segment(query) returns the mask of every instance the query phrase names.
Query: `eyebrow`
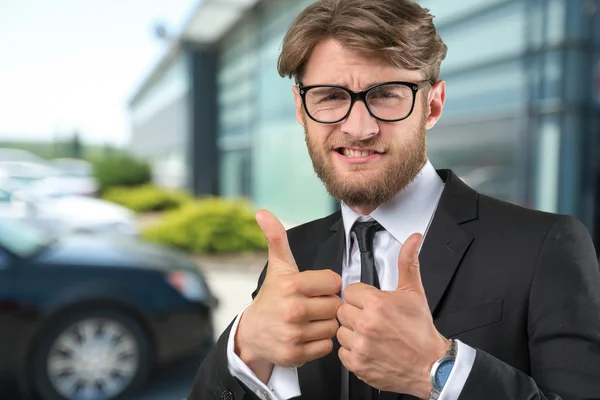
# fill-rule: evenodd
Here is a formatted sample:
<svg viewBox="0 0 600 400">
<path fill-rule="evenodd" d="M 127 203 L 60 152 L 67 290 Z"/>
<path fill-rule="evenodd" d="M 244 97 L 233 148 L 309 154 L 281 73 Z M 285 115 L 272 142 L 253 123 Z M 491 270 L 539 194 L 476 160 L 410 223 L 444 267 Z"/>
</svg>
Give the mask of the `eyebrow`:
<svg viewBox="0 0 600 400">
<path fill-rule="evenodd" d="M 393 80 L 377 81 L 373 81 L 367 82 L 367 84 L 362 88 L 359 90 L 365 90 L 371 87 L 381 84 L 389 82 L 395 82 L 400 81 L 407 82 L 411 82 L 410 80 L 394 79 Z M 349 85 L 345 82 L 335 82 L 333 83 L 317 83 L 309 85 L 304 84 L 301 86 L 310 86 L 329 85 L 340 86 L 349 89 Z"/>
<path fill-rule="evenodd" d="M 374 82 L 376 81 L 370 81 L 372 82 L 367 82 L 361 90 L 364 90 L 370 87 L 383 83 L 388 82 L 386 81 L 380 81 Z M 338 83 L 335 85 L 341 86 L 347 88 L 349 88 L 350 85 L 346 82 L 341 82 L 343 83 Z"/>
</svg>

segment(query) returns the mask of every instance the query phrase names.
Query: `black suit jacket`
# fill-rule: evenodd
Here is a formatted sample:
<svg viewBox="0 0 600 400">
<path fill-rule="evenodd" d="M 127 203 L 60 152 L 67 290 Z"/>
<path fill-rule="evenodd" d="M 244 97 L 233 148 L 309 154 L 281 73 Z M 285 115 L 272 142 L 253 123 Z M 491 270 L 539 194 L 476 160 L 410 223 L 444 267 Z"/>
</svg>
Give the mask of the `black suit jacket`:
<svg viewBox="0 0 600 400">
<path fill-rule="evenodd" d="M 445 188 L 420 254 L 422 279 L 436 327 L 445 337 L 458 339 L 478 350 L 475 362 L 460 396 L 460 400 L 555 399 L 600 399 L 600 274 L 594 248 L 586 228 L 575 218 L 530 210 L 479 194 L 460 181 L 450 170 L 440 170 L 439 174 L 445 182 Z M 300 270 L 333 269 L 340 274 L 345 241 L 342 219 L 339 211 L 327 217 L 292 229 L 288 233 L 291 248 Z M 221 336 L 215 348 L 200 366 L 189 400 L 224 399 L 228 400 L 257 399 L 254 395 L 229 373 L 226 350 L 230 327 Z M 338 345 L 334 338 L 334 351 L 327 356 L 305 364 L 298 371 L 303 400 L 340 400 L 341 366 L 337 353 Z M 380 400 L 406 400 L 411 396 L 382 392 Z M 264 270 L 258 282 L 258 291 L 264 279 Z"/>
</svg>

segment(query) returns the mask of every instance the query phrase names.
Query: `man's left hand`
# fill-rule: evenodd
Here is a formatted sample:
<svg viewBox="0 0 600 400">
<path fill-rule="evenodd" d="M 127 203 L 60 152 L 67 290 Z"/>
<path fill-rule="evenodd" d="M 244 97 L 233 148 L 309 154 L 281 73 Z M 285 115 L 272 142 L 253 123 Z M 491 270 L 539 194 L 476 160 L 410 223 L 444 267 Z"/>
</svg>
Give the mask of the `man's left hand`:
<svg viewBox="0 0 600 400">
<path fill-rule="evenodd" d="M 441 335 L 434 326 L 421 278 L 418 256 L 418 250 L 423 236 L 419 234 L 413 234 L 403 245 L 398 259 L 399 283 L 396 291 L 383 291 L 362 283 L 349 285 L 342 294 L 347 303 L 338 308 L 337 316 L 341 325 L 336 335 L 340 344 L 339 357 L 345 367 L 371 386 L 384 391 L 407 394 L 422 398 L 428 398 L 431 391 L 430 370 L 434 362 L 443 357 L 450 347 L 450 342 Z"/>
</svg>

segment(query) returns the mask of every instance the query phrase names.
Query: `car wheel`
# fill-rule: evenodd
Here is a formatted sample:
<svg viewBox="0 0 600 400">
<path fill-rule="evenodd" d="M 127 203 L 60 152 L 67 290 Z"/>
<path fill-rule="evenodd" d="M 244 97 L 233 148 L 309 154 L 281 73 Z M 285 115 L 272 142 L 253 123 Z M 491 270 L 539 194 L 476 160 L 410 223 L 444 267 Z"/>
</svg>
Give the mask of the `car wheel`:
<svg viewBox="0 0 600 400">
<path fill-rule="evenodd" d="M 41 334 L 42 338 L 34 354 L 33 373 L 33 380 L 39 394 L 43 400 L 110 400 L 123 398 L 138 389 L 144 382 L 150 371 L 150 345 L 146 334 L 137 322 L 122 313 L 105 310 L 95 310 L 68 315 L 52 324 L 51 328 Z"/>
</svg>

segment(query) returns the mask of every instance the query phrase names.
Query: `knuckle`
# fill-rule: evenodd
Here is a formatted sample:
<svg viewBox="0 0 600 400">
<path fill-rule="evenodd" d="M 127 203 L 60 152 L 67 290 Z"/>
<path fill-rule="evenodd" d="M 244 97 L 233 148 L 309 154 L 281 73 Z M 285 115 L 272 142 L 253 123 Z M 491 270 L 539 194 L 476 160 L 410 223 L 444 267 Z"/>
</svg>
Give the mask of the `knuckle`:
<svg viewBox="0 0 600 400">
<path fill-rule="evenodd" d="M 349 306 L 345 304 L 342 304 L 342 305 L 338 307 L 336 313 L 336 317 L 341 320 L 343 320 L 346 312 L 346 308 Z"/>
<path fill-rule="evenodd" d="M 273 250 L 278 249 L 287 243 L 287 235 L 284 233 L 278 232 L 278 233 L 267 235 L 266 238 L 268 244 Z"/>
<path fill-rule="evenodd" d="M 321 340 L 318 344 L 318 347 L 315 347 L 313 351 L 314 354 L 309 355 L 310 359 L 316 359 L 325 356 L 333 351 L 333 341 L 330 339 L 323 339 L 325 340 Z"/>
<path fill-rule="evenodd" d="M 335 288 L 341 288 L 342 286 L 342 281 L 341 276 L 337 273 L 331 270 L 327 270 L 323 271 L 329 276 L 327 278 L 331 280 Z"/>
<path fill-rule="evenodd" d="M 281 361 L 284 366 L 293 366 L 302 363 L 303 353 L 302 348 L 295 346 L 290 346 L 283 349 L 281 353 Z"/>
<path fill-rule="evenodd" d="M 347 369 L 353 372 L 358 375 L 360 375 L 359 370 L 361 370 L 361 366 L 353 352 L 349 352 L 345 360 L 345 365 Z"/>
<path fill-rule="evenodd" d="M 324 343 L 322 354 L 321 356 L 327 355 L 333 351 L 333 340 L 329 339 L 327 339 Z"/>
<path fill-rule="evenodd" d="M 336 319 L 332 319 L 329 323 L 328 321 L 328 335 L 329 337 L 333 337 L 336 336 L 339 329 L 339 324 Z"/>
<path fill-rule="evenodd" d="M 358 337 L 355 341 L 353 349 L 353 352 L 361 358 L 364 359 L 368 357 L 370 346 L 369 342 L 362 337 Z"/>
<path fill-rule="evenodd" d="M 291 277 L 287 277 L 281 281 L 281 291 L 282 295 L 286 297 L 288 296 L 292 296 L 296 294 L 300 291 L 300 285 L 298 281 L 299 280 L 294 279 L 294 276 Z"/>
<path fill-rule="evenodd" d="M 286 329 L 281 335 L 281 339 L 284 343 L 289 344 L 295 344 L 301 341 L 302 337 L 302 331 L 301 329 L 296 327 L 291 327 L 293 328 Z"/>
<path fill-rule="evenodd" d="M 356 323 L 356 329 L 360 334 L 365 336 L 369 336 L 373 335 L 375 330 L 373 325 L 367 320 L 363 318 L 364 319 L 359 319 Z"/>
<path fill-rule="evenodd" d="M 285 309 L 283 317 L 286 322 L 291 323 L 302 321 L 307 317 L 308 311 L 307 307 L 300 301 L 294 300 L 295 301 L 290 301 Z"/>
<path fill-rule="evenodd" d="M 380 293 L 373 293 L 375 294 L 370 294 L 365 303 L 370 310 L 374 312 L 380 312 L 384 310 L 386 306 L 385 303 L 384 299 L 378 294 Z"/>
<path fill-rule="evenodd" d="M 338 310 L 343 306 L 346 304 L 344 302 L 340 297 L 336 296 L 334 298 L 334 302 L 336 309 L 337 310 Z"/>
<path fill-rule="evenodd" d="M 341 297 L 337 295 L 333 295 L 331 301 L 336 310 L 340 308 L 341 306 L 345 305 L 344 301 Z"/>
<path fill-rule="evenodd" d="M 342 329 L 337 329 L 336 333 L 335 334 L 336 337 L 338 341 L 339 342 L 341 343 L 343 339 L 342 338 Z"/>
</svg>

